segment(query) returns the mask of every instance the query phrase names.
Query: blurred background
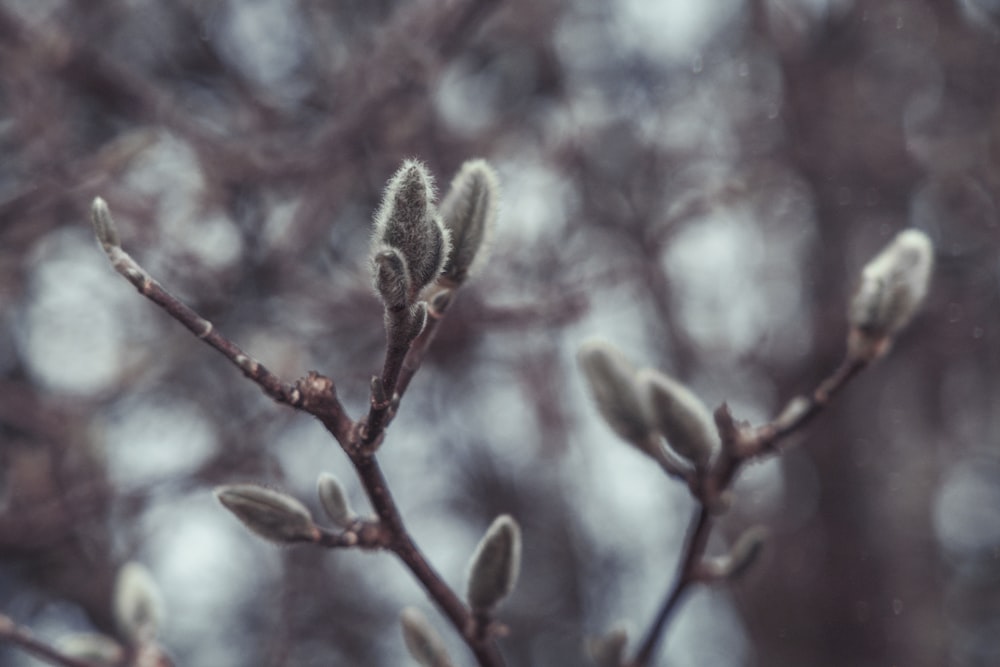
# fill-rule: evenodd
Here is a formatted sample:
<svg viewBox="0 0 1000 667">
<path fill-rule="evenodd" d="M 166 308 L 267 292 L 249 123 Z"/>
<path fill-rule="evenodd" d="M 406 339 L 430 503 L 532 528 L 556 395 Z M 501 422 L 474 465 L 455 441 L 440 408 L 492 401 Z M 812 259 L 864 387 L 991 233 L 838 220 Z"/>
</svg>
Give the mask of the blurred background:
<svg viewBox="0 0 1000 667">
<path fill-rule="evenodd" d="M 213 485 L 252 481 L 287 490 L 316 510 L 315 475 L 325 469 L 344 479 L 357 508 L 368 510 L 344 455 L 316 422 L 270 401 L 232 366 L 145 300 L 109 268 L 86 222 L 89 201 L 101 194 L 118 219 L 125 247 L 158 279 L 287 381 L 315 368 L 333 378 L 352 415 L 360 415 L 383 350 L 382 312 L 369 284 L 370 221 L 385 182 L 406 156 L 425 160 L 443 189 L 464 160 L 484 156 L 499 169 L 504 194 L 490 259 L 462 291 L 379 454 L 409 526 L 445 579 L 461 590 L 466 560 L 494 515 L 511 512 L 526 530 L 522 580 L 499 614 L 512 631 L 500 644 L 511 666 L 584 665 L 583 640 L 622 623 L 636 639 L 650 622 L 672 576 L 692 504 L 686 491 L 613 436 L 584 393 L 573 355 L 582 340 L 599 336 L 687 383 L 712 406 L 727 400 L 738 417 L 761 423 L 831 372 L 843 354 L 845 306 L 860 267 L 902 227 L 921 227 L 937 244 L 937 270 L 927 306 L 888 358 L 862 375 L 782 456 L 747 468 L 709 549 L 717 555 L 750 524 L 771 528 L 770 548 L 747 578 L 729 587 L 694 592 L 671 627 L 657 665 L 770 666 L 997 665 L 1000 657 L 1000 7 L 998 0 L 455 1 L 179 0 L 0 0 L 0 611 L 52 642 L 73 631 L 115 632 L 110 609 L 114 574 L 128 560 L 147 565 L 162 588 L 168 615 L 160 637 L 180 666 L 408 665 L 396 619 L 405 604 L 424 608 L 465 666 L 473 660 L 404 569 L 387 554 L 276 547 L 251 536 L 212 499 Z M 0 645 L 0 666 L 40 664 Z"/>
</svg>

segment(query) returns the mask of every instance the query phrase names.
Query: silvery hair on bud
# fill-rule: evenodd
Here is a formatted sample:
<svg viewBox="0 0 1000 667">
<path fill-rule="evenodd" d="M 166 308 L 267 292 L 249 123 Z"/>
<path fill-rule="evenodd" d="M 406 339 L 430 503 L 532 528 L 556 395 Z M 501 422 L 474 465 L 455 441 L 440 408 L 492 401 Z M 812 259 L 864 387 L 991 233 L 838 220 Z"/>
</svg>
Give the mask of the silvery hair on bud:
<svg viewBox="0 0 1000 667">
<path fill-rule="evenodd" d="M 467 599 L 471 608 L 477 611 L 489 611 L 511 593 L 520 573 L 521 547 L 520 527 L 510 515 L 503 515 L 493 521 L 470 559 L 467 590 Z"/>
<path fill-rule="evenodd" d="M 711 412 L 699 398 L 685 386 L 662 373 L 653 369 L 644 369 L 638 372 L 637 381 L 644 398 L 649 421 L 666 439 L 669 447 L 682 458 L 700 468 L 707 466 L 720 441 Z"/>
<path fill-rule="evenodd" d="M 636 378 L 637 371 L 618 348 L 598 339 L 582 343 L 578 351 L 578 361 L 589 386 L 592 395 L 599 411 L 607 423 L 619 436 L 656 459 L 658 454 L 649 447 L 651 432 L 644 404 L 638 389 Z"/>
<path fill-rule="evenodd" d="M 129 561 L 119 569 L 116 579 L 114 594 L 114 616 L 120 632 L 133 646 L 153 639 L 158 631 L 163 615 L 163 605 L 159 589 L 149 571 L 139 563 Z"/>
<path fill-rule="evenodd" d="M 452 247 L 442 273 L 447 282 L 458 285 L 465 281 L 478 257 L 483 255 L 483 246 L 494 225 L 499 195 L 498 179 L 495 171 L 485 160 L 477 159 L 465 162 L 453 180 L 440 206 L 441 215 L 446 227 L 450 232 Z"/>
<path fill-rule="evenodd" d="M 411 656 L 423 667 L 454 667 L 447 653 L 444 642 L 422 612 L 412 606 L 403 609 L 400 617 L 405 645 Z"/>
<path fill-rule="evenodd" d="M 926 296 L 933 268 L 933 246 L 928 236 L 922 231 L 911 229 L 901 232 L 873 259 L 862 270 L 860 284 L 849 306 L 849 318 L 851 325 L 867 336 L 873 338 L 892 336 L 908 324 Z"/>
<path fill-rule="evenodd" d="M 280 543 L 313 540 L 318 534 L 318 530 L 314 524 L 309 510 L 298 500 L 286 494 L 252 484 L 236 484 L 217 487 L 214 492 L 220 503 L 230 511 L 249 529 L 265 539 Z"/>
<path fill-rule="evenodd" d="M 375 216 L 372 246 L 374 255 L 385 252 L 387 248 L 396 249 L 404 259 L 409 281 L 409 303 L 414 303 L 419 292 L 440 274 L 449 251 L 449 236 L 434 207 L 434 191 L 432 177 L 422 163 L 408 159 L 388 182 L 382 203 Z"/>
<path fill-rule="evenodd" d="M 355 518 L 355 514 L 351 507 L 345 491 L 337 477 L 330 473 L 321 472 L 317 481 L 317 491 L 322 507 L 331 521 L 339 527 L 346 527 Z"/>
</svg>

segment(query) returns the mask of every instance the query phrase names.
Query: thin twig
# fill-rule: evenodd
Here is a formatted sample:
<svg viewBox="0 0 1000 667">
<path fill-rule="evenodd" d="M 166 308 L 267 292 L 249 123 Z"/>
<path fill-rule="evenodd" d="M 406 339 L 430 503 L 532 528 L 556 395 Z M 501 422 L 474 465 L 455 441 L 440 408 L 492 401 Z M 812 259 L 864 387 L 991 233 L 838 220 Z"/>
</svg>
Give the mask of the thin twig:
<svg viewBox="0 0 1000 667">
<path fill-rule="evenodd" d="M 468 608 L 428 562 L 406 529 L 388 484 L 374 455 L 359 455 L 352 458 L 362 484 L 377 515 L 391 537 L 387 548 L 394 552 L 420 582 L 428 594 L 452 624 L 469 647 L 482 667 L 503 667 L 504 661 L 492 640 L 482 641 L 469 630 L 474 627 L 473 617 Z"/>
<path fill-rule="evenodd" d="M 36 638 L 25 628 L 19 627 L 8 616 L 0 615 L 0 642 L 6 642 L 14 645 L 51 664 L 63 667 L 96 667 L 93 663 L 69 656 L 61 652 Z"/>
<path fill-rule="evenodd" d="M 825 408 L 831 399 L 840 392 L 847 383 L 869 365 L 869 360 L 847 356 L 833 373 L 816 387 L 810 396 L 798 398 L 780 415 L 770 422 L 754 429 L 738 424 L 725 404 L 716 411 L 715 416 L 723 445 L 711 466 L 691 487 L 700 503 L 690 522 L 682 556 L 675 577 L 655 618 L 646 633 L 635 656 L 626 667 L 646 667 L 653 657 L 673 613 L 677 609 L 691 585 L 701 580 L 700 571 L 713 523 L 713 513 L 724 509 L 726 495 L 739 471 L 745 463 L 779 450 L 781 441 L 802 428 Z"/>
<path fill-rule="evenodd" d="M 429 563 L 408 532 L 378 462 L 362 437 L 360 425 L 349 417 L 337 397 L 333 380 L 313 371 L 293 385 L 284 382 L 215 329 L 212 324 L 165 289 L 120 247 L 116 229 L 104 202 L 99 199 L 94 202 L 92 212 L 96 234 L 115 270 L 136 287 L 139 293 L 151 300 L 200 338 L 219 351 L 276 401 L 307 413 L 319 419 L 340 444 L 352 462 L 378 518 L 378 523 L 360 522 L 339 533 L 320 529 L 316 544 L 329 548 L 355 547 L 391 550 L 420 582 L 472 651 L 481 667 L 503 667 L 504 661 L 492 638 L 479 637 L 469 630 L 475 626 L 472 613 Z M 387 345 L 386 366 L 381 381 L 389 380 L 390 397 L 382 397 L 378 411 L 374 399 L 368 423 L 376 439 L 380 439 L 390 414 L 389 410 L 402 369 L 406 385 L 418 367 L 438 319 L 428 318 L 431 331 L 418 340 L 421 351 L 414 361 L 406 356 L 412 346 Z M 72 667 L 92 667 L 84 662 L 63 663 Z"/>
<path fill-rule="evenodd" d="M 679 605 L 690 586 L 697 581 L 696 573 L 708 541 L 712 525 L 712 516 L 704 504 L 699 504 L 689 526 L 683 557 L 671 586 L 652 624 L 646 634 L 635 657 L 627 667 L 642 667 L 648 664 L 658 646 L 670 618 Z"/>
</svg>

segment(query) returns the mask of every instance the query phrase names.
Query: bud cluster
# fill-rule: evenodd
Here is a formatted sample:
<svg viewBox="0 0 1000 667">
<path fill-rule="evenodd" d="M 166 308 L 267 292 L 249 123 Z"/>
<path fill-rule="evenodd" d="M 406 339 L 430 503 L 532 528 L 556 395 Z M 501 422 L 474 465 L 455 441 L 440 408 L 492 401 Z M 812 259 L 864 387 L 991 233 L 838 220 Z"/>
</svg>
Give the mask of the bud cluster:
<svg viewBox="0 0 1000 667">
<path fill-rule="evenodd" d="M 579 348 L 578 359 L 598 409 L 610 427 L 624 440 L 669 469 L 677 469 L 676 458 L 697 469 L 705 469 L 719 445 L 719 439 L 710 411 L 696 395 L 677 381 L 653 369 L 636 370 L 618 348 L 602 341 L 589 341 Z"/>
</svg>

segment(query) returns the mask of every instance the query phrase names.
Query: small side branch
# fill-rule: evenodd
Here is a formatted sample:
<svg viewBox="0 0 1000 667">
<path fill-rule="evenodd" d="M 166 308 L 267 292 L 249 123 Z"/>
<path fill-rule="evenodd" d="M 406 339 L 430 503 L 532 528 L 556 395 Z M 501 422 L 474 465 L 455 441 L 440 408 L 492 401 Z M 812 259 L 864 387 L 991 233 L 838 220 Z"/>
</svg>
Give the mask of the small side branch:
<svg viewBox="0 0 1000 667">
<path fill-rule="evenodd" d="M 735 420 L 725 404 L 716 410 L 715 420 L 723 445 L 709 468 L 689 484 L 700 505 L 690 523 L 680 563 L 673 582 L 656 616 L 646 633 L 635 656 L 626 667 L 645 667 L 651 663 L 670 619 L 692 585 L 703 580 L 703 562 L 713 524 L 713 514 L 725 509 L 732 484 L 737 474 L 745 463 L 777 451 L 782 441 L 802 428 L 823 410 L 848 383 L 870 364 L 870 360 L 847 355 L 838 368 L 807 397 L 796 397 L 780 415 L 767 424 L 754 428 Z"/>
<path fill-rule="evenodd" d="M 0 615 L 0 642 L 5 642 L 16 646 L 38 658 L 50 664 L 62 667 L 95 667 L 92 663 L 69 656 L 61 652 L 36 638 L 25 628 L 19 627 L 8 616 Z"/>
</svg>

